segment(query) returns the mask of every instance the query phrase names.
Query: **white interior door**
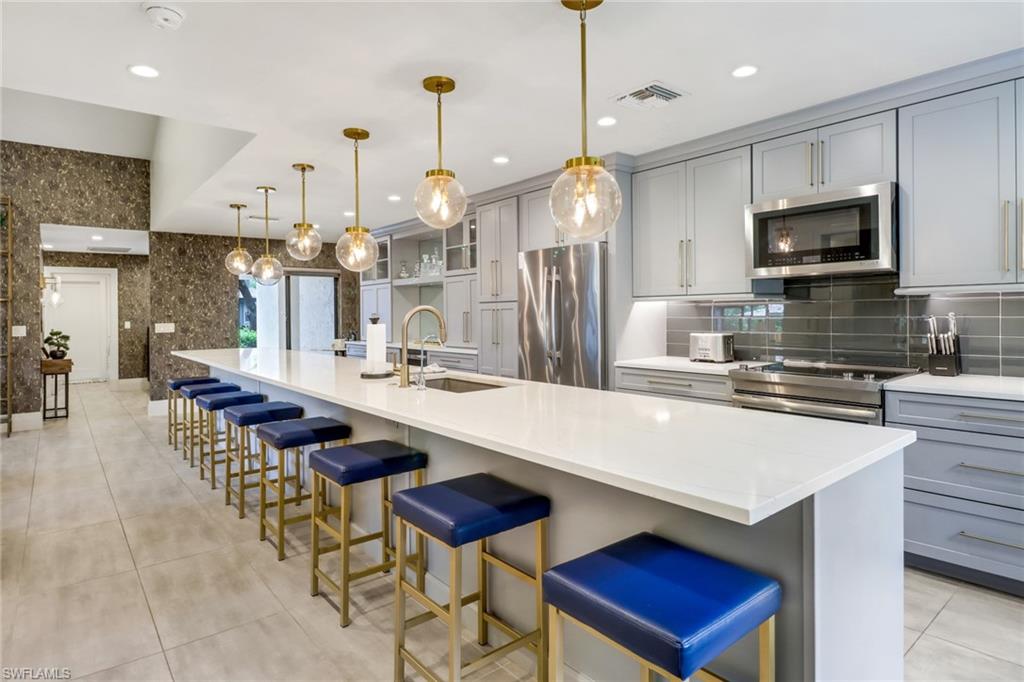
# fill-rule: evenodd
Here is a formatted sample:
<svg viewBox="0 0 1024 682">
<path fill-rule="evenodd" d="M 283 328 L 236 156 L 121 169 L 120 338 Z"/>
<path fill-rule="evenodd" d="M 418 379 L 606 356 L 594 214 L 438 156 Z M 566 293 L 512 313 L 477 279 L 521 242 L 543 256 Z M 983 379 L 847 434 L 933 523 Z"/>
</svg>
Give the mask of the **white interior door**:
<svg viewBox="0 0 1024 682">
<path fill-rule="evenodd" d="M 60 292 L 63 298 L 62 304 L 56 307 L 46 303 L 43 308 L 44 334 L 55 328 L 70 336 L 68 357 L 74 361 L 70 380 L 75 383 L 102 381 L 117 377 L 116 364 L 112 351 L 111 316 L 113 303 L 110 299 L 111 282 L 109 274 L 80 272 L 46 268 L 47 275 L 56 274 L 61 278 Z"/>
</svg>

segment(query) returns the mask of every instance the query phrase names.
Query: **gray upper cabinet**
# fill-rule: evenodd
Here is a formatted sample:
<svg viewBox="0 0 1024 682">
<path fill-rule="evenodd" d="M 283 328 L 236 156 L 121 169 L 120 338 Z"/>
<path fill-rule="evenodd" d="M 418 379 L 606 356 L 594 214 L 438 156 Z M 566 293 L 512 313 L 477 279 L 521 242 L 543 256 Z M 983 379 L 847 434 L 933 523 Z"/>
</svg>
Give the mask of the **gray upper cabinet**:
<svg viewBox="0 0 1024 682">
<path fill-rule="evenodd" d="M 753 145 L 753 198 L 756 201 L 797 196 L 817 193 L 817 160 L 816 156 L 817 130 L 807 131 L 759 143 Z"/>
<path fill-rule="evenodd" d="M 548 200 L 550 187 L 519 196 L 519 250 L 524 252 L 557 246 L 561 243 L 562 235 L 558 230 L 551 215 Z"/>
<path fill-rule="evenodd" d="M 871 116 L 858 118 L 818 129 L 818 178 L 819 192 L 887 181 L 895 181 L 897 177 L 896 128 L 896 111 L 890 110 Z"/>
<path fill-rule="evenodd" d="M 896 180 L 897 170 L 896 151 L 896 111 L 886 111 L 880 113 L 794 134 L 753 145 L 753 198 L 755 202 L 810 194 L 866 184 Z"/>
<path fill-rule="evenodd" d="M 670 296 L 747 293 L 751 291 L 750 280 L 745 277 L 744 205 L 750 202 L 751 147 L 742 147 L 633 175 L 633 274 L 634 296 Z"/>
<path fill-rule="evenodd" d="M 1024 282 L 1024 79 L 1016 80 L 1016 137 L 1017 145 L 1016 174 L 1017 186 L 1016 190 L 1017 208 L 1016 218 L 1017 226 L 1017 265 L 1018 269 L 1017 278 L 1018 282 Z"/>
<path fill-rule="evenodd" d="M 687 247 L 685 251 L 689 261 L 684 267 L 687 283 L 687 294 L 694 295 L 742 293 L 751 291 L 751 282 L 745 276 L 745 247 L 744 206 L 750 202 L 751 147 L 743 147 L 686 162 L 686 229 Z"/>
<path fill-rule="evenodd" d="M 926 286 L 1000 284 L 1018 281 L 1016 198 L 1015 83 L 1007 82 L 913 105 L 899 110 L 900 256 L 901 286 Z"/>
<path fill-rule="evenodd" d="M 387 325 L 387 341 L 391 341 L 393 336 L 393 327 L 391 317 L 391 302 L 392 289 L 389 283 L 362 286 L 360 290 L 360 329 L 361 339 L 366 340 L 367 336 L 366 329 L 373 315 L 379 316 L 381 323 Z"/>
<path fill-rule="evenodd" d="M 685 162 L 634 174 L 632 203 L 633 211 L 633 292 L 635 296 L 651 296 L 682 295 L 686 293 L 684 273 L 686 179 Z"/>
<path fill-rule="evenodd" d="M 518 254 L 518 202 L 516 196 L 477 208 L 478 250 L 479 256 L 478 265 L 481 301 L 512 301 L 516 299 Z"/>
</svg>

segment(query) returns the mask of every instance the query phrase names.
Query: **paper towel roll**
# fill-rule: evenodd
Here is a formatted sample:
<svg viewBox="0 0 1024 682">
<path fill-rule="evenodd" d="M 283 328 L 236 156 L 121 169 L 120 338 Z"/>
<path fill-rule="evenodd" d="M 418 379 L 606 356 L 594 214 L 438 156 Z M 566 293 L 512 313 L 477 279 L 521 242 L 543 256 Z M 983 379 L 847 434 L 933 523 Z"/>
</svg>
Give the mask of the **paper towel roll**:
<svg viewBox="0 0 1024 682">
<path fill-rule="evenodd" d="M 386 324 L 371 324 L 367 326 L 367 352 L 366 371 L 373 373 L 385 372 L 389 367 L 387 362 L 386 353 Z"/>
</svg>

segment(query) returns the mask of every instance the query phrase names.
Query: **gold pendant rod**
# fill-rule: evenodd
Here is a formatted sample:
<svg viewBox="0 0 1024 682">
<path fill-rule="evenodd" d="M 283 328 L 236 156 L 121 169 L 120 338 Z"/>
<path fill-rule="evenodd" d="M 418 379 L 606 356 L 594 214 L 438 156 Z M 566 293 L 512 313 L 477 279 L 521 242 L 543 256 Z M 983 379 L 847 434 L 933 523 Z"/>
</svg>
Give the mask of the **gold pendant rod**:
<svg viewBox="0 0 1024 682">
<path fill-rule="evenodd" d="M 437 87 L 437 159 L 438 157 L 437 166 L 438 170 L 443 168 L 442 161 L 442 85 L 439 83 Z"/>
<path fill-rule="evenodd" d="M 265 228 L 265 256 L 270 256 L 269 243 L 269 189 L 264 189 L 265 201 L 265 212 L 264 216 Z"/>
<path fill-rule="evenodd" d="M 587 127 L 587 62 L 586 39 L 586 3 L 584 3 L 580 10 L 581 70 L 581 113 L 582 135 L 582 156 L 586 157 L 588 154 Z"/>
<path fill-rule="evenodd" d="M 307 222 L 306 217 L 306 169 L 302 168 L 300 172 L 301 174 L 301 221 L 304 226 Z"/>
<path fill-rule="evenodd" d="M 236 205 L 236 225 L 237 249 L 241 249 L 240 223 L 241 205 Z"/>
<path fill-rule="evenodd" d="M 360 227 L 360 202 L 359 179 L 359 156 L 358 152 L 359 146 L 359 142 L 357 138 L 354 142 L 354 159 L 355 181 L 355 225 Z"/>
</svg>

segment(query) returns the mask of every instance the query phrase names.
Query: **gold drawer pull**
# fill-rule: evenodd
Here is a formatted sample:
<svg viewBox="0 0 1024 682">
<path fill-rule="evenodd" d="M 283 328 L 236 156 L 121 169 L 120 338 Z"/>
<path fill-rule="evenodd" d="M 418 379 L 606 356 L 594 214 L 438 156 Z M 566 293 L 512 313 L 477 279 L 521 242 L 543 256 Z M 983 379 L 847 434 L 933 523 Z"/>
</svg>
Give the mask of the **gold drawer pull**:
<svg viewBox="0 0 1024 682">
<path fill-rule="evenodd" d="M 690 383 L 683 383 L 669 380 L 647 379 L 649 384 L 669 386 L 681 388 L 692 388 L 694 384 Z"/>
<path fill-rule="evenodd" d="M 1024 424 L 1024 417 L 1006 416 L 982 413 L 962 412 L 958 415 L 962 419 L 980 419 L 1000 421 L 1005 421 L 1015 423 L 1020 423 Z"/>
<path fill-rule="evenodd" d="M 973 534 L 966 531 L 960 531 L 958 535 L 965 538 L 1003 546 L 1024 551 L 1024 545 L 1014 543 L 978 535 Z"/>
<path fill-rule="evenodd" d="M 1024 472 L 1020 472 L 1011 470 L 972 464 L 964 462 L 960 462 L 958 466 L 965 468 L 988 472 L 997 473 L 1021 477 L 1024 477 Z"/>
</svg>

